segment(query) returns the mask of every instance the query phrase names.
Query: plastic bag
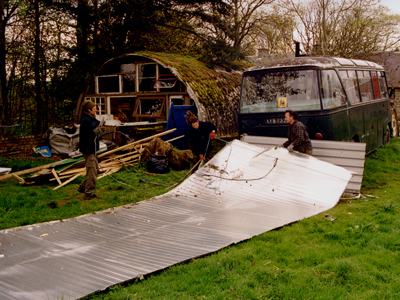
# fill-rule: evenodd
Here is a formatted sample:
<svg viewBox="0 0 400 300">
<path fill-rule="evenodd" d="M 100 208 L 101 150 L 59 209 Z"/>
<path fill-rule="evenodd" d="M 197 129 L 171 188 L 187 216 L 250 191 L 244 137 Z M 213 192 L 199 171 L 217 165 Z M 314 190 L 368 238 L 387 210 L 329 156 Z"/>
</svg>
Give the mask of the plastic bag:
<svg viewBox="0 0 400 300">
<path fill-rule="evenodd" d="M 147 170 L 152 173 L 164 174 L 169 172 L 168 161 L 167 157 L 153 154 L 150 154 L 150 156 L 147 163 Z"/>
</svg>

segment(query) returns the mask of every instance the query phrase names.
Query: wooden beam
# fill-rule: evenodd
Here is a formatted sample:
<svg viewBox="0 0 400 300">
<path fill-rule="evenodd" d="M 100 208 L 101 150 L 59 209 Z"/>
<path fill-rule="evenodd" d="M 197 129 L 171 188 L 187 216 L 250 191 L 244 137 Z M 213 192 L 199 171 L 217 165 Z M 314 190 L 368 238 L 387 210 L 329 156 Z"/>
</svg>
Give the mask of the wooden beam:
<svg viewBox="0 0 400 300">
<path fill-rule="evenodd" d="M 12 175 L 12 177 L 16 178 L 21 184 L 25 183 L 25 180 L 14 173 L 10 174 Z"/>
<path fill-rule="evenodd" d="M 166 141 L 164 142 L 170 142 L 174 141 L 183 137 L 185 137 L 185 135 L 181 135 L 181 136 L 176 137 Z"/>
<path fill-rule="evenodd" d="M 51 171 L 55 178 L 59 184 L 60 186 L 62 183 L 57 173 L 53 167 L 52 171 Z"/>
<path fill-rule="evenodd" d="M 61 176 L 57 177 L 61 180 L 62 179 L 70 178 L 74 176 L 72 173 L 71 175 Z M 49 181 L 55 181 L 56 179 L 57 178 L 53 178 L 49 179 Z"/>
<path fill-rule="evenodd" d="M 53 190 L 57 190 L 59 188 L 64 186 L 68 184 L 74 180 L 78 177 L 85 174 L 86 173 L 83 172 L 79 173 L 74 176 L 60 185 L 54 188 Z"/>
<path fill-rule="evenodd" d="M 110 168 L 103 174 L 96 179 L 98 180 L 104 177 L 115 173 L 118 172 L 121 167 L 116 167 L 118 168 Z"/>
<path fill-rule="evenodd" d="M 85 166 L 84 168 L 82 168 L 72 169 L 60 172 L 60 175 L 64 175 L 73 174 L 80 172 L 85 172 L 86 170 Z"/>
<path fill-rule="evenodd" d="M 21 175 L 30 173 L 44 169 L 54 164 L 55 162 L 48 164 L 32 168 L 20 171 L 15 172 L 8 174 L 0 176 L 0 181 L 2 181 L 13 177 L 15 176 L 13 174 L 17 175 Z"/>
<path fill-rule="evenodd" d="M 97 156 L 99 157 L 97 158 L 103 157 L 112 153 L 123 150 L 129 149 L 129 147 L 132 147 L 132 149 L 134 145 L 137 145 L 148 141 L 153 139 L 157 137 L 163 136 L 170 133 L 174 132 L 177 129 L 175 128 L 174 128 L 167 131 L 157 134 L 151 136 L 134 142 L 117 148 L 101 154 Z"/>
</svg>

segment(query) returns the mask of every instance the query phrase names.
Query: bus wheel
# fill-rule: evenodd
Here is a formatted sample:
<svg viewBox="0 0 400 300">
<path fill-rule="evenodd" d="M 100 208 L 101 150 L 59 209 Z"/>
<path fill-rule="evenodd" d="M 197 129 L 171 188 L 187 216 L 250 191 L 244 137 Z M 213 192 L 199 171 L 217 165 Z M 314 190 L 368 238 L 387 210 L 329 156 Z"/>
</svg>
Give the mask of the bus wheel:
<svg viewBox="0 0 400 300">
<path fill-rule="evenodd" d="M 391 124 L 392 126 L 392 137 L 398 137 L 399 135 L 399 130 L 397 114 L 396 110 L 393 109 L 392 112 Z"/>
</svg>

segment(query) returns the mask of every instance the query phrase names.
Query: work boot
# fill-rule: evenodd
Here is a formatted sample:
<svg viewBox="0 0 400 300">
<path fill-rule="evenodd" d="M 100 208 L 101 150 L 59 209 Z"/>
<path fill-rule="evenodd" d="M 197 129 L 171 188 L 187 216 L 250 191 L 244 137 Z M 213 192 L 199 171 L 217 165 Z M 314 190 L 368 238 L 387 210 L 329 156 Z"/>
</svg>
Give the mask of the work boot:
<svg viewBox="0 0 400 300">
<path fill-rule="evenodd" d="M 85 194 L 84 200 L 86 200 L 99 199 L 100 197 L 94 194 L 90 194 L 92 195 L 88 195 L 86 196 Z"/>
</svg>

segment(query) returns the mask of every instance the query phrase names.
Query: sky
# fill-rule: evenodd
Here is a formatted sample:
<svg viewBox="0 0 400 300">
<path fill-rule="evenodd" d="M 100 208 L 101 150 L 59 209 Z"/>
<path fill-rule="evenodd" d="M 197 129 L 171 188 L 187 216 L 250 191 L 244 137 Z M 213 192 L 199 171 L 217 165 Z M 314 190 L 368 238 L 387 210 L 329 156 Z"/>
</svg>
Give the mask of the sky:
<svg viewBox="0 0 400 300">
<path fill-rule="evenodd" d="M 381 0 L 381 4 L 387 7 L 391 10 L 392 13 L 395 13 L 400 14 L 400 1 L 398 0 Z"/>
</svg>

